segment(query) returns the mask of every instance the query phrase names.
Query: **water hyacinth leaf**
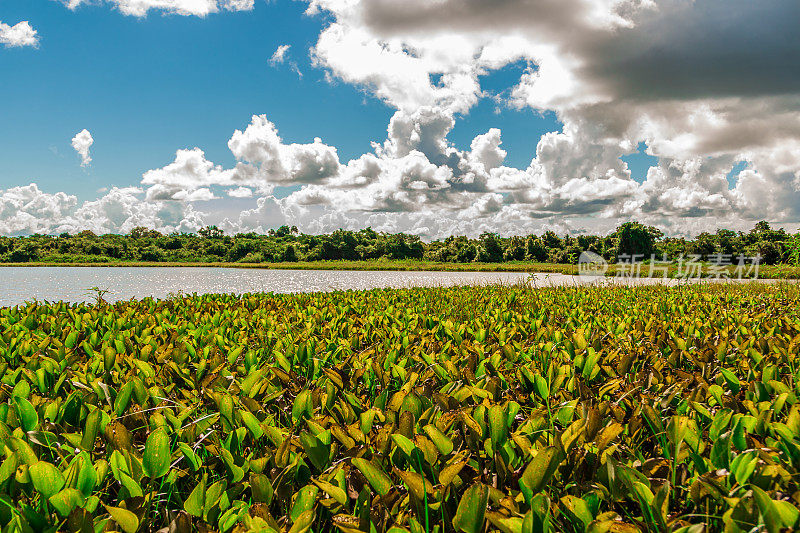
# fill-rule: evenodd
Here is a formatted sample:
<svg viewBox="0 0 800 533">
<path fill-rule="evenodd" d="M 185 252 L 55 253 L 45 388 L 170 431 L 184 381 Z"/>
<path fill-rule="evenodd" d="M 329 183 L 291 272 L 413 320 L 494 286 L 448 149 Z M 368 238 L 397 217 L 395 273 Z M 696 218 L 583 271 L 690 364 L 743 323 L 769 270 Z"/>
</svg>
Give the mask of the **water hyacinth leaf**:
<svg viewBox="0 0 800 533">
<path fill-rule="evenodd" d="M 546 494 L 540 493 L 533 497 L 530 503 L 530 509 L 523 522 L 523 533 L 531 533 L 540 531 L 545 533 L 550 531 L 551 525 L 551 503 Z"/>
<path fill-rule="evenodd" d="M 772 500 L 766 492 L 759 488 L 754 486 L 752 489 L 755 500 L 767 530 L 770 533 L 779 533 L 783 527 L 783 523 L 782 518 Z"/>
<path fill-rule="evenodd" d="M 114 411 L 117 417 L 122 416 L 128 408 L 134 387 L 133 382 L 129 381 L 121 388 L 115 400 L 114 407 Z"/>
<path fill-rule="evenodd" d="M 244 469 L 237 465 L 233 456 L 228 450 L 224 448 L 220 450 L 221 457 L 227 469 L 233 483 L 239 483 L 243 479 L 245 474 Z"/>
<path fill-rule="evenodd" d="M 796 529 L 800 520 L 800 510 L 789 502 L 784 500 L 773 500 L 772 502 L 775 510 L 779 516 L 784 527 L 794 529 Z"/>
<path fill-rule="evenodd" d="M 311 391 L 307 390 L 303 390 L 296 396 L 292 409 L 292 420 L 296 423 L 302 418 L 312 417 L 313 409 Z"/>
<path fill-rule="evenodd" d="M 93 464 L 92 464 L 88 455 L 84 452 L 77 456 L 76 460 L 79 466 L 78 474 L 76 482 L 76 487 L 83 495 L 88 497 L 93 493 L 94 489 L 98 482 L 98 476 Z"/>
<path fill-rule="evenodd" d="M 519 481 L 520 487 L 528 501 L 535 495 L 543 490 L 555 472 L 563 457 L 563 453 L 557 446 L 550 446 L 539 451 L 526 468 Z"/>
<path fill-rule="evenodd" d="M 478 533 L 483 530 L 489 495 L 489 488 L 485 485 L 477 483 L 470 486 L 464 493 L 459 503 L 453 522 L 453 527 L 458 531 L 466 533 Z"/>
<path fill-rule="evenodd" d="M 509 517 L 500 513 L 488 512 L 486 516 L 490 523 L 500 530 L 503 533 L 523 533 L 524 519 L 519 517 Z"/>
<path fill-rule="evenodd" d="M 343 489 L 337 486 L 322 480 L 313 480 L 314 484 L 334 499 L 340 504 L 345 505 L 348 503 L 348 499 L 347 495 Z"/>
<path fill-rule="evenodd" d="M 178 446 L 185 459 L 189 464 L 194 471 L 198 471 L 202 465 L 202 461 L 192 448 L 187 444 L 179 441 Z"/>
<path fill-rule="evenodd" d="M 33 465 L 27 470 L 35 489 L 47 499 L 59 492 L 65 484 L 65 479 L 61 472 L 53 464 L 43 461 L 39 461 Z"/>
<path fill-rule="evenodd" d="M 382 496 L 385 496 L 391 489 L 393 485 L 392 481 L 381 469 L 366 459 L 360 458 L 354 458 L 351 462 L 364 476 L 375 491 Z"/>
<path fill-rule="evenodd" d="M 586 531 L 590 524 L 595 519 L 586 501 L 575 496 L 568 495 L 561 498 L 560 502 L 562 510 L 579 529 Z"/>
<path fill-rule="evenodd" d="M 420 501 L 424 500 L 426 494 L 432 494 L 433 492 L 432 484 L 421 475 L 415 472 L 404 471 L 399 469 L 395 469 L 396 474 L 408 488 L 411 493 Z"/>
<path fill-rule="evenodd" d="M 253 414 L 246 410 L 239 410 L 239 414 L 244 424 L 255 440 L 260 439 L 263 435 L 263 430 L 257 418 Z"/>
<path fill-rule="evenodd" d="M 184 510 L 191 515 L 199 518 L 203 516 L 205 505 L 207 475 L 204 474 L 200 482 L 192 491 L 184 503 Z"/>
<path fill-rule="evenodd" d="M 102 409 L 94 409 L 87 415 L 84 428 L 83 435 L 81 442 L 81 448 L 90 452 L 94 449 L 95 442 L 101 426 L 102 418 Z"/>
<path fill-rule="evenodd" d="M 139 519 L 134 513 L 126 509 L 115 507 L 105 506 L 106 509 L 111 516 L 113 520 L 117 523 L 124 533 L 136 533 L 139 526 Z"/>
<path fill-rule="evenodd" d="M 439 475 L 439 480 L 440 484 L 444 486 L 448 486 L 467 464 L 467 460 L 463 459 L 462 460 L 458 460 L 442 469 Z"/>
<path fill-rule="evenodd" d="M 507 434 L 507 425 L 506 427 L 507 418 L 503 409 L 500 405 L 494 404 L 489 409 L 488 414 L 488 418 L 491 438 L 493 447 L 500 447 L 505 441 Z"/>
<path fill-rule="evenodd" d="M 171 457 L 169 436 L 163 428 L 159 428 L 152 432 L 146 440 L 142 464 L 145 474 L 152 479 L 157 479 L 162 477 L 169 473 Z"/>
<path fill-rule="evenodd" d="M 67 488 L 48 498 L 49 501 L 57 511 L 61 517 L 66 518 L 77 506 L 82 505 L 85 501 L 84 495 L 78 490 L 74 488 Z"/>
<path fill-rule="evenodd" d="M 250 484 L 254 502 L 255 501 L 269 505 L 273 501 L 274 490 L 269 478 L 263 474 L 252 474 L 250 478 Z"/>
<path fill-rule="evenodd" d="M 313 510 L 319 490 L 315 485 L 308 485 L 299 490 L 294 499 L 294 503 L 292 506 L 289 516 L 292 522 L 297 522 L 302 514 Z"/>
<path fill-rule="evenodd" d="M 300 437 L 301 445 L 311 463 L 320 471 L 324 471 L 329 462 L 330 447 L 324 444 L 317 438 L 306 432 L 303 432 Z"/>
<path fill-rule="evenodd" d="M 39 423 L 39 418 L 35 408 L 33 406 L 28 400 L 21 396 L 15 396 L 13 399 L 16 411 L 22 426 L 23 431 L 28 432 L 34 431 L 37 427 Z"/>
<path fill-rule="evenodd" d="M 410 458 L 414 452 L 417 448 L 415 444 L 409 439 L 403 435 L 397 433 L 392 435 L 392 439 L 397 446 L 403 451 L 406 456 Z"/>
<path fill-rule="evenodd" d="M 303 512 L 293 523 L 288 533 L 305 533 L 310 530 L 315 518 L 315 514 L 313 510 L 309 510 Z"/>
<path fill-rule="evenodd" d="M 454 447 L 452 440 L 434 426 L 432 425 L 425 425 L 424 431 L 434 444 L 440 453 L 445 456 L 449 455 L 453 451 Z"/>
<path fill-rule="evenodd" d="M 725 368 L 721 368 L 721 372 L 725 382 L 730 390 L 732 390 L 737 395 L 741 388 L 741 383 L 737 376 L 731 371 Z"/>
</svg>

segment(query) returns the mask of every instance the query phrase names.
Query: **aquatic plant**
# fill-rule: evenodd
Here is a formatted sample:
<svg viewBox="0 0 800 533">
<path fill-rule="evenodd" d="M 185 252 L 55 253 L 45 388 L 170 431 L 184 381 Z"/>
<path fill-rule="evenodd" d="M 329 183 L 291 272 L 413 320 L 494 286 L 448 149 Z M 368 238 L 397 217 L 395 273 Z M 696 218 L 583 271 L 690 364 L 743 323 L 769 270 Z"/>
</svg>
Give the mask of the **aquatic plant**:
<svg viewBox="0 0 800 533">
<path fill-rule="evenodd" d="M 525 533 L 539 531 L 620 532 L 782 531 L 800 526 L 800 406 L 797 402 L 800 292 L 793 286 L 711 286 L 530 289 L 525 287 L 419 289 L 304 295 L 191 296 L 100 305 L 32 304 L 0 310 L 0 443 L 0 523 L 3 531 L 201 531 L 482 532 Z"/>
</svg>

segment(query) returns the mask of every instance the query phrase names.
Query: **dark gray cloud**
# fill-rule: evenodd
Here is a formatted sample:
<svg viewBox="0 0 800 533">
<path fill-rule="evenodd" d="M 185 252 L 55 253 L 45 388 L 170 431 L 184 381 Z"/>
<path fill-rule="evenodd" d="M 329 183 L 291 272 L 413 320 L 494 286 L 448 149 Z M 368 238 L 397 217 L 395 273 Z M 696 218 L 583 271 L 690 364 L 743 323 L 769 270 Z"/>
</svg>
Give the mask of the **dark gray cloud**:
<svg viewBox="0 0 800 533">
<path fill-rule="evenodd" d="M 611 88 L 617 98 L 643 100 L 778 96 L 800 94 L 800 4 L 794 0 L 699 0 L 693 3 L 642 14 L 634 28 L 618 30 L 605 36 L 594 34 L 585 42 L 578 42 L 577 46 L 586 61 L 585 74 Z"/>
</svg>

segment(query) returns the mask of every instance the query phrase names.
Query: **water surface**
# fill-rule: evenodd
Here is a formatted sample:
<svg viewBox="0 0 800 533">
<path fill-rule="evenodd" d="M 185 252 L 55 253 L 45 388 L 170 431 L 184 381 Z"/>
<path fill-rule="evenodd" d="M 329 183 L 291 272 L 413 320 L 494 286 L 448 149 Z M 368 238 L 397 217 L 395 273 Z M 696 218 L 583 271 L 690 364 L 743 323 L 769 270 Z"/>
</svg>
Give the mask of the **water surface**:
<svg viewBox="0 0 800 533">
<path fill-rule="evenodd" d="M 164 298 L 177 294 L 244 293 L 261 292 L 290 293 L 387 288 L 427 287 L 465 285 L 508 284 L 528 281 L 539 287 L 584 284 L 584 278 L 559 274 L 540 274 L 493 272 L 337 271 L 242 269 L 201 267 L 1 267 L 0 272 L 0 306 L 11 306 L 34 300 L 80 302 L 95 299 L 90 289 L 94 287 L 110 291 L 105 297 L 108 302 L 149 297 Z M 650 284 L 664 280 L 642 279 L 621 281 L 601 277 L 602 283 Z"/>
<path fill-rule="evenodd" d="M 94 287 L 110 291 L 105 298 L 108 302 L 149 297 L 165 298 L 175 294 L 200 294 L 268 292 L 283 293 L 316 292 L 343 290 L 366 290 L 376 288 L 401 288 L 417 286 L 444 286 L 501 283 L 510 284 L 527 279 L 529 275 L 524 273 L 436 272 L 273 270 L 194 267 L 0 267 L 0 306 L 16 305 L 31 300 L 81 302 L 95 299 L 90 289 Z"/>
</svg>

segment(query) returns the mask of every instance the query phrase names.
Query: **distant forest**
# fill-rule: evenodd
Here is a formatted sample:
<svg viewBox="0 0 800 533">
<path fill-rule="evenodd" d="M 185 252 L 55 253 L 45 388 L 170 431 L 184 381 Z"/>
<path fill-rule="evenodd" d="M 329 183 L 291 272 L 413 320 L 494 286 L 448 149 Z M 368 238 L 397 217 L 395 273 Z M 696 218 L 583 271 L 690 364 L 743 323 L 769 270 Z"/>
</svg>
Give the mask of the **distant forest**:
<svg viewBox="0 0 800 533">
<path fill-rule="evenodd" d="M 315 261 L 422 260 L 445 263 L 468 263 L 531 262 L 575 265 L 582 251 L 592 251 L 612 262 L 622 260 L 629 261 L 634 253 L 639 261 L 653 256 L 674 260 L 681 256 L 698 256 L 706 261 L 715 262 L 722 256 L 735 263 L 739 256 L 753 257 L 760 256 L 763 264 L 799 263 L 800 259 L 800 235 L 773 229 L 767 222 L 760 222 L 749 232 L 720 230 L 715 233 L 703 233 L 694 239 L 668 238 L 657 228 L 631 222 L 622 225 L 609 236 L 561 236 L 551 231 L 540 235 L 502 237 L 492 233 L 484 233 L 479 238 L 453 237 L 428 243 L 413 235 L 379 233 L 369 229 L 358 231 L 339 230 L 327 235 L 308 235 L 299 233 L 297 228 L 285 226 L 264 234 L 249 233 L 230 236 L 213 226 L 204 228 L 196 234 L 164 234 L 144 228 L 136 228 L 127 235 L 96 235 L 90 231 L 73 234 L 0 237 L 0 263 L 49 262 L 58 263 L 169 262 L 250 263 L 309 262 Z"/>
</svg>

